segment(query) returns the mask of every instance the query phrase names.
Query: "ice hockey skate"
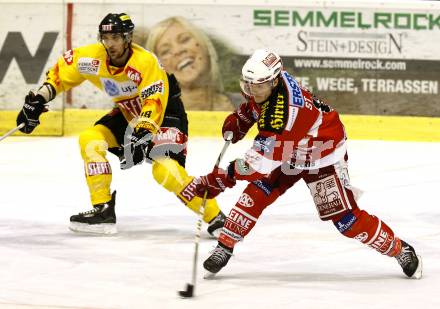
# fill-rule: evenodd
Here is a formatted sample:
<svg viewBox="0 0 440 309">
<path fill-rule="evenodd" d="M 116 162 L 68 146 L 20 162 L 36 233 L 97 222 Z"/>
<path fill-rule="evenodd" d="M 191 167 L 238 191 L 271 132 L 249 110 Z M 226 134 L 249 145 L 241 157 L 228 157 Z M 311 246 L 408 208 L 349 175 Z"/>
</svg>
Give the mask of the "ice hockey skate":
<svg viewBox="0 0 440 309">
<path fill-rule="evenodd" d="M 117 233 L 116 222 L 115 207 L 115 203 L 116 191 L 113 191 L 112 198 L 109 202 L 100 204 L 94 205 L 92 210 L 84 212 L 79 213 L 78 215 L 74 215 L 70 217 L 70 224 L 69 229 L 75 232 L 80 232 L 98 234 L 103 234 L 108 235 Z"/>
<path fill-rule="evenodd" d="M 213 238 L 217 240 L 222 230 L 225 223 L 226 217 L 222 211 L 220 211 L 219 214 L 210 221 L 208 226 L 207 231 L 211 236 Z"/>
<path fill-rule="evenodd" d="M 420 279 L 422 276 L 422 261 L 421 256 L 417 255 L 413 247 L 407 243 L 401 240 L 402 245 L 402 249 L 400 254 L 396 255 L 395 257 L 402 268 L 405 275 L 411 278 L 416 279 Z"/>
<path fill-rule="evenodd" d="M 233 248 L 228 248 L 224 246 L 219 242 L 218 244 L 211 253 L 210 257 L 204 261 L 203 266 L 207 271 L 204 277 L 205 279 L 209 279 L 214 277 L 222 268 L 226 266 L 233 252 Z"/>
</svg>

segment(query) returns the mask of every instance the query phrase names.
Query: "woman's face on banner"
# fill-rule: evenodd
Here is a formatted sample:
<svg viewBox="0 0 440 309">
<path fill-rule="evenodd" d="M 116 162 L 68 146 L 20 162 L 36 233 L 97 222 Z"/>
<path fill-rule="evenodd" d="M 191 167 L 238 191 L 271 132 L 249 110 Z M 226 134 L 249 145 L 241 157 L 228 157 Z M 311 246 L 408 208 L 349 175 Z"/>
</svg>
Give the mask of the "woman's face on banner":
<svg viewBox="0 0 440 309">
<path fill-rule="evenodd" d="M 206 78 L 209 73 L 209 57 L 206 49 L 202 47 L 201 42 L 197 42 L 195 38 L 190 32 L 185 29 L 178 23 L 174 23 L 167 29 L 157 43 L 155 52 L 162 63 L 166 71 L 175 75 L 180 84 L 184 85 L 188 85 L 199 80 L 201 78 Z"/>
</svg>

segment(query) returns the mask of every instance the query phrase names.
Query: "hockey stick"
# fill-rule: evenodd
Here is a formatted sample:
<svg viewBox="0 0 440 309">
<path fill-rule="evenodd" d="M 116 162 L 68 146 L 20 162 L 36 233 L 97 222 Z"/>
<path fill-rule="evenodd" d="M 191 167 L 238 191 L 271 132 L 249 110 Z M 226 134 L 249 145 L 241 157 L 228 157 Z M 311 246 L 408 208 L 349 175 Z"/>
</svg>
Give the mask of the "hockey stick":
<svg viewBox="0 0 440 309">
<path fill-rule="evenodd" d="M 25 125 L 26 124 L 22 123 L 21 124 L 14 128 L 9 131 L 2 136 L 0 137 L 0 141 L 1 141 L 14 133 L 18 130 L 24 127 Z"/>
<path fill-rule="evenodd" d="M 197 267 L 198 255 L 199 244 L 201 231 L 202 221 L 205 209 L 207 198 L 208 191 L 205 190 L 202 203 L 201 208 L 199 212 L 199 217 L 196 225 L 196 229 L 194 245 L 195 245 L 194 250 L 193 262 L 192 273 L 192 279 L 191 283 L 186 283 L 186 289 L 178 292 L 179 296 L 183 298 L 190 298 L 194 296 L 194 291 L 196 284 Z M 232 132 L 228 132 L 225 135 L 225 142 L 223 147 L 218 157 L 214 168 L 218 167 L 223 156 L 231 142 L 232 138 Z"/>
</svg>

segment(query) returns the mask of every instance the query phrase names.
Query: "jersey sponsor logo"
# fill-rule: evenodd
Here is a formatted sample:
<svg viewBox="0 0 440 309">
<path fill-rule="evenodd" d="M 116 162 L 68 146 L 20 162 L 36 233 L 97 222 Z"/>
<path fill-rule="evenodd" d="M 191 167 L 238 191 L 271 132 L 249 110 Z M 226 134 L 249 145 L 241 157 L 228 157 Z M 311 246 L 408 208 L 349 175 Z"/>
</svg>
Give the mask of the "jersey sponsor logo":
<svg viewBox="0 0 440 309">
<path fill-rule="evenodd" d="M 136 70 L 133 68 L 129 66 L 127 66 L 127 67 L 125 70 L 126 73 L 128 78 L 132 80 L 132 81 L 138 85 L 140 84 L 142 80 L 141 73 Z"/>
<path fill-rule="evenodd" d="M 368 237 L 369 237 L 367 232 L 363 232 L 359 234 L 354 237 L 354 239 L 355 239 L 363 243 L 365 243 L 367 241 Z"/>
<path fill-rule="evenodd" d="M 138 93 L 138 89 L 136 84 L 130 80 L 123 82 L 118 82 L 112 79 L 106 78 L 101 78 L 101 82 L 104 89 L 107 94 L 112 97 L 137 95 Z"/>
<path fill-rule="evenodd" d="M 173 144 L 180 144 L 184 143 L 184 134 L 179 130 L 175 128 L 165 128 L 161 127 L 160 129 L 155 136 L 155 137 L 154 141 L 155 145 L 172 143 Z"/>
<path fill-rule="evenodd" d="M 258 152 L 263 152 L 268 154 L 269 153 L 273 152 L 276 142 L 274 138 L 273 137 L 269 137 L 257 136 L 254 141 L 253 146 L 254 149 Z"/>
<path fill-rule="evenodd" d="M 101 81 L 103 85 L 105 91 L 109 96 L 114 97 L 120 96 L 121 94 L 118 84 L 113 80 L 112 79 L 102 78 Z"/>
<path fill-rule="evenodd" d="M 161 80 L 159 80 L 149 85 L 142 89 L 141 94 L 141 98 L 144 99 L 145 99 L 157 93 L 163 94 L 164 92 L 164 82 Z"/>
<path fill-rule="evenodd" d="M 259 130 L 264 130 L 274 132 L 279 134 L 283 131 L 285 126 L 287 122 L 288 111 L 288 107 L 284 99 L 284 94 L 280 92 L 277 96 L 276 101 L 272 99 L 262 104 L 260 116 L 258 120 L 258 126 Z"/>
<path fill-rule="evenodd" d="M 77 65 L 78 67 L 78 71 L 82 74 L 98 75 L 98 73 L 100 66 L 101 61 L 97 59 L 91 58 L 80 58 Z"/>
<path fill-rule="evenodd" d="M 351 213 L 349 213 L 339 220 L 340 221 L 335 222 L 335 225 L 339 232 L 342 233 L 343 233 L 351 228 L 353 224 L 357 221 L 357 217 L 355 216 Z"/>
<path fill-rule="evenodd" d="M 316 182 L 315 185 L 314 193 L 313 197 L 317 206 L 321 210 L 330 209 L 328 208 L 336 207 L 341 205 L 340 197 L 333 177 L 331 178 Z"/>
<path fill-rule="evenodd" d="M 161 127 L 157 132 L 154 137 L 153 142 L 153 146 L 150 152 L 150 156 L 151 158 L 167 156 L 173 154 L 186 156 L 186 148 L 187 136 L 178 129 L 176 128 L 165 127 Z"/>
<path fill-rule="evenodd" d="M 238 204 L 244 207 L 249 208 L 254 206 L 254 203 L 253 199 L 246 193 L 244 193 L 239 197 Z"/>
<path fill-rule="evenodd" d="M 282 94 L 278 94 L 276 103 L 274 107 L 274 111 L 270 116 L 270 123 L 271 127 L 278 130 L 284 128 L 285 125 L 284 120 L 285 116 L 284 101 L 284 97 Z"/>
<path fill-rule="evenodd" d="M 328 218 L 342 212 L 347 209 L 341 198 L 341 194 L 338 186 L 336 182 L 335 175 L 331 175 L 317 181 L 313 182 L 307 184 L 310 190 L 321 219 Z"/>
<path fill-rule="evenodd" d="M 241 236 L 245 235 L 246 234 L 248 230 L 255 221 L 254 221 L 246 216 L 237 211 L 233 208 L 234 209 L 231 209 L 228 217 L 225 222 L 224 229 L 228 230 L 232 232 Z"/>
<path fill-rule="evenodd" d="M 382 253 L 385 253 L 389 248 L 394 238 L 385 231 L 382 228 L 378 235 L 376 238 L 369 246 L 374 249 Z"/>
<path fill-rule="evenodd" d="M 230 212 L 228 218 L 228 220 L 230 220 L 247 229 L 248 228 L 249 228 L 252 222 L 255 222 L 252 219 L 241 213 L 237 211 L 233 208 Z"/>
<path fill-rule="evenodd" d="M 138 88 L 136 84 L 130 80 L 130 81 L 119 83 L 118 84 L 120 87 L 121 93 L 125 96 L 130 96 L 138 93 Z"/>
<path fill-rule="evenodd" d="M 265 193 L 265 195 L 269 196 L 271 194 L 272 190 L 272 188 L 267 184 L 260 180 L 256 180 L 256 181 L 251 182 L 255 185 Z"/>
<path fill-rule="evenodd" d="M 142 109 L 141 105 L 141 101 L 137 95 L 136 97 L 128 99 L 121 100 L 117 102 L 116 103 L 120 109 L 124 111 L 134 117 L 138 117 L 140 114 Z"/>
<path fill-rule="evenodd" d="M 110 174 L 112 173 L 111 168 L 109 162 L 88 162 L 86 166 L 86 174 L 89 176 L 101 175 L 106 174 Z"/>
<path fill-rule="evenodd" d="M 64 53 L 63 58 L 65 62 L 67 65 L 71 65 L 73 62 L 73 50 L 69 50 Z"/>
<path fill-rule="evenodd" d="M 287 86 L 287 90 L 289 94 L 289 104 L 294 105 L 292 106 L 303 107 L 304 105 L 304 100 L 303 98 L 301 89 L 295 79 L 285 71 L 281 74 Z"/>
<path fill-rule="evenodd" d="M 269 111 L 269 101 L 267 101 L 263 103 L 261 108 L 260 117 L 258 121 L 258 127 L 262 129 L 264 128 L 265 124 L 265 119 L 267 118 L 267 114 L 269 114 L 268 109 Z"/>
<path fill-rule="evenodd" d="M 187 202 L 189 202 L 196 196 L 195 191 L 197 180 L 195 179 L 189 183 L 180 193 L 179 195 L 184 198 Z"/>
<path fill-rule="evenodd" d="M 218 239 L 219 241 L 229 247 L 233 247 L 236 243 L 242 240 L 243 238 L 242 236 L 233 232 L 228 229 L 223 229 Z"/>
</svg>

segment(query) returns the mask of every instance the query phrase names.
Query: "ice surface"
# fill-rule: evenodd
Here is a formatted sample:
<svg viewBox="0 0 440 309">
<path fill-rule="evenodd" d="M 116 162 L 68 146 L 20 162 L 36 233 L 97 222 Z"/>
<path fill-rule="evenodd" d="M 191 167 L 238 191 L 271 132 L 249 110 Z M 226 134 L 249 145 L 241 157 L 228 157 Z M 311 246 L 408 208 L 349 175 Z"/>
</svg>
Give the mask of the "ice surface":
<svg viewBox="0 0 440 309">
<path fill-rule="evenodd" d="M 407 280 L 394 259 L 385 257 L 355 241 L 341 236 L 330 222 L 320 222 L 307 188 L 302 182 L 298 184 L 267 209 L 250 235 L 237 246 L 228 266 L 220 272 L 214 280 L 203 280 L 202 263 L 216 243 L 207 238 L 204 225 L 198 267 L 198 280 L 195 299 L 180 299 L 177 294 L 191 279 L 194 231 L 197 218 L 174 197 L 153 181 L 149 164 L 121 172 L 115 159 L 110 157 L 114 172 L 112 188 L 118 191 L 116 207 L 119 235 L 104 237 L 75 234 L 67 229 L 69 215 L 91 209 L 76 138 L 12 137 L 0 142 L 0 308 L 300 308 L 355 308 L 359 309 L 390 308 L 440 308 L 438 293 L 440 289 L 440 210 L 438 195 L 440 181 L 439 144 L 369 141 L 349 141 L 350 171 L 352 183 L 365 191 L 359 206 L 388 223 L 400 237 L 413 245 L 424 260 L 424 276 L 422 280 Z M 189 146 L 187 168 L 194 175 L 206 173 L 212 167 L 222 146 L 222 140 L 191 138 Z M 227 190 L 218 200 L 225 213 L 233 206 L 245 184 L 241 182 L 236 188 Z M 239 155 L 249 146 L 250 140 L 230 146 L 222 165 Z"/>
</svg>

